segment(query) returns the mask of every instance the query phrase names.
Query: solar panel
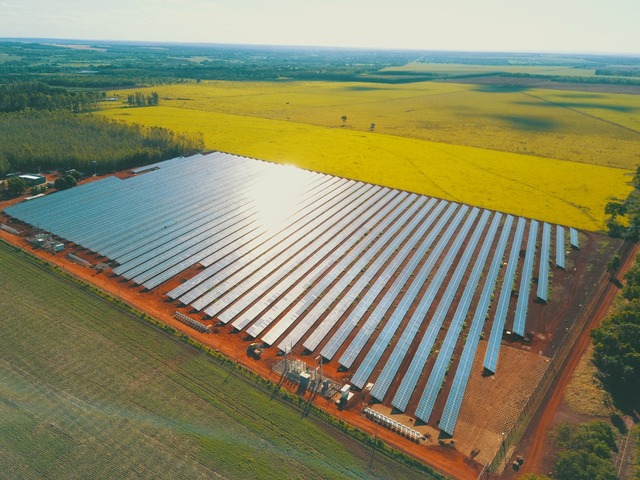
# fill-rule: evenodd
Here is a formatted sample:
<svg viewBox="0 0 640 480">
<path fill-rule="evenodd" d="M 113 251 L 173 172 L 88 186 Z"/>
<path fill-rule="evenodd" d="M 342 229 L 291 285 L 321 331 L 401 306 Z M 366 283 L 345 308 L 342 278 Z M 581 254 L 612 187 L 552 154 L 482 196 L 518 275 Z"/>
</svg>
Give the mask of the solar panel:
<svg viewBox="0 0 640 480">
<path fill-rule="evenodd" d="M 509 304 L 514 283 L 514 279 L 518 262 L 520 248 L 526 223 L 525 218 L 519 218 L 511 248 L 509 259 L 502 286 L 488 344 L 484 362 L 484 368 L 488 371 L 495 373 L 500 345 L 501 342 Z"/>
<path fill-rule="evenodd" d="M 384 192 L 380 190 L 371 189 L 358 199 L 364 203 L 351 202 L 347 205 L 342 206 L 338 205 L 329 212 L 319 219 L 317 225 L 313 231 L 316 236 L 310 235 L 311 230 L 306 229 L 290 236 L 287 240 L 280 242 L 268 251 L 262 249 L 246 253 L 242 260 L 247 268 L 239 269 L 204 296 L 192 304 L 194 308 L 201 309 L 213 300 L 217 302 L 205 310 L 209 316 L 216 316 L 225 308 L 254 287 L 259 284 L 262 291 L 258 295 L 264 294 L 265 288 L 260 282 L 276 271 L 288 272 L 300 266 L 301 262 L 326 241 L 334 242 L 339 238 L 343 239 L 346 231 L 341 231 L 348 221 L 337 216 L 338 211 L 355 221 L 360 212 L 365 212 L 379 201 Z M 280 258 L 295 255 L 287 260 Z"/>
<path fill-rule="evenodd" d="M 565 269 L 565 245 L 564 228 L 558 224 L 556 231 L 556 266 L 562 269 Z"/>
<path fill-rule="evenodd" d="M 458 208 L 458 204 L 450 204 L 433 229 L 429 231 L 425 239 L 421 242 L 416 250 L 377 305 L 339 360 L 340 364 L 349 368 L 371 336 L 389 308 L 401 292 L 402 288 L 412 275 L 431 245 L 448 222 L 453 214 Z M 468 209 L 466 206 L 462 206 L 453 221 L 457 227 Z M 360 321 L 362 316 L 354 308 L 347 322 Z M 331 343 L 322 350 L 323 357 L 330 358 L 328 349 L 334 347 Z M 385 279 L 384 284 L 378 286 L 380 292 L 389 279 Z M 334 338 L 342 335 L 339 329 Z M 368 293 L 379 293 L 369 291 Z"/>
<path fill-rule="evenodd" d="M 373 216 L 369 217 L 366 223 L 360 225 L 349 239 L 344 248 L 340 248 L 340 253 L 334 252 L 331 257 L 339 259 L 337 264 L 331 269 L 331 273 L 327 275 L 315 285 L 304 291 L 296 288 L 293 294 L 288 293 L 282 299 L 287 306 L 292 305 L 287 316 L 281 319 L 276 326 L 263 337 L 267 343 L 274 343 L 279 335 L 275 334 L 275 330 L 280 330 L 282 334 L 286 328 L 284 326 L 291 321 L 291 317 L 297 318 L 306 312 L 307 308 L 318 299 L 319 305 L 325 302 L 325 291 L 341 273 L 345 273 L 338 283 L 342 282 L 357 275 L 364 266 L 356 269 L 356 265 L 361 265 L 373 247 L 370 245 L 387 225 L 380 222 L 393 209 L 397 206 L 400 199 L 397 195 L 390 203 L 386 199 L 381 202 L 385 205 Z M 395 218 L 399 212 L 392 213 Z M 301 294 L 297 299 L 298 290 Z M 356 258 L 360 259 L 354 264 Z"/>
<path fill-rule="evenodd" d="M 136 283 L 142 283 L 149 288 L 153 288 L 149 284 L 148 280 L 154 277 L 160 273 L 179 263 L 186 268 L 202 260 L 207 255 L 207 244 L 197 244 L 192 248 L 183 248 L 181 253 L 177 256 L 172 255 L 167 257 L 166 255 L 162 256 L 163 261 L 158 263 L 154 261 L 152 268 L 144 271 L 144 273 L 136 275 L 133 279 Z M 244 257 L 248 257 L 252 260 L 264 252 L 261 250 L 257 250 L 258 254 L 254 251 L 250 252 L 241 258 L 238 265 L 242 265 Z M 194 308 L 201 309 L 207 304 L 199 304 L 193 303 Z M 361 190 L 370 190 L 370 188 L 365 187 Z M 159 284 L 158 280 L 154 280 L 155 284 Z M 199 254 L 196 256 L 192 255 Z"/>
<path fill-rule="evenodd" d="M 361 237 L 360 235 L 352 236 L 368 218 L 362 214 L 370 208 L 370 205 L 363 204 L 347 216 L 340 218 L 336 229 L 339 233 L 328 231 L 320 243 L 328 242 L 290 276 L 295 288 L 288 291 L 285 297 L 280 300 L 278 304 L 271 305 L 268 311 L 261 315 L 260 319 L 247 330 L 248 335 L 256 337 L 275 320 L 281 312 L 282 305 L 288 304 L 301 294 L 337 262 L 344 252 L 349 250 Z M 340 244 L 345 250 L 334 251 Z M 302 282 L 299 280 L 306 275 L 311 275 Z M 312 268 L 321 261 L 319 268 Z M 295 262 L 298 267 L 301 262 Z M 328 259 L 324 258 L 331 253 Z M 287 289 L 291 286 L 286 284 Z M 267 292 L 260 292 L 261 295 Z"/>
<path fill-rule="evenodd" d="M 441 263 L 434 277 L 430 281 L 426 291 L 415 310 L 384 368 L 378 377 L 371 392 L 372 397 L 382 400 L 395 377 L 405 356 L 429 310 L 464 242 L 480 210 L 475 207 L 468 217 L 463 227 L 458 231 L 455 239 Z M 467 245 L 449 282 L 437 308 L 413 357 L 411 364 L 402 381 L 395 399 L 400 403 L 408 402 L 447 313 L 456 294 L 471 258 L 490 215 L 489 211 L 484 211 Z"/>
<path fill-rule="evenodd" d="M 318 292 L 315 288 L 298 301 L 299 306 L 292 307 L 288 315 L 291 318 L 297 319 L 304 314 L 303 319 L 297 323 L 293 330 L 279 343 L 278 348 L 284 351 L 287 346 L 296 345 L 299 341 L 324 312 L 328 311 L 330 307 L 335 301 L 363 271 L 372 259 L 379 253 L 382 248 L 398 231 L 402 226 L 415 212 L 422 202 L 416 202 L 416 195 L 403 196 L 400 208 L 396 208 L 381 222 L 375 227 L 359 245 L 358 249 L 350 253 L 350 262 L 353 262 L 353 258 L 359 258 L 353 264 L 344 266 L 344 274 L 328 292 Z M 311 303 L 309 299 L 315 296 L 319 297 L 322 293 L 322 298 L 309 309 Z M 387 207 L 396 207 L 390 203 Z M 413 205 L 406 209 L 412 202 Z"/>
<path fill-rule="evenodd" d="M 357 268 L 352 268 L 350 272 L 347 267 L 369 247 L 371 242 L 362 240 L 369 230 L 376 228 L 384 216 L 388 215 L 390 208 L 395 208 L 399 199 L 395 199 L 384 206 L 377 214 L 361 225 L 349 240 L 341 244 L 340 252 L 336 257 L 340 259 L 335 265 L 331 266 L 331 274 L 326 275 L 306 291 L 300 291 L 305 294 L 289 311 L 287 315 L 279 320 L 262 338 L 263 342 L 273 345 L 309 306 L 318 298 L 322 296 L 324 292 L 340 273 L 346 272 L 344 278 L 352 278 L 359 273 L 364 266 Z M 297 295 L 288 293 L 274 308 L 282 310 L 288 308 L 296 299 Z M 283 341 L 281 350 L 285 350 L 286 346 L 295 345 L 299 339 L 292 335 L 288 335 Z M 381 226 L 377 232 L 381 231 L 385 226 Z M 269 312 L 265 312 L 264 316 L 270 316 Z M 375 240 L 375 236 L 371 235 L 371 240 Z M 283 300 L 286 304 L 282 305 Z"/>
<path fill-rule="evenodd" d="M 271 244 L 276 244 L 289 238 L 293 235 L 288 227 L 268 238 L 268 233 L 258 229 L 253 237 L 242 237 L 238 242 L 223 249 L 211 249 L 200 263 L 207 268 L 168 293 L 169 297 L 180 300 L 183 304 L 188 304 L 207 292 L 220 281 L 216 275 L 227 267 L 246 251 L 256 248 L 261 245 L 265 249 L 269 249 Z M 322 190 L 302 203 L 301 208 L 292 218 L 290 222 L 290 228 L 303 229 L 317 218 L 333 204 L 341 199 L 350 189 L 353 184 L 341 178 L 339 182 L 332 182 L 328 191 Z M 322 205 L 315 203 L 319 198 L 326 195 L 330 200 Z"/>
<path fill-rule="evenodd" d="M 548 289 L 550 248 L 551 240 L 551 227 L 546 221 L 543 225 L 542 242 L 541 248 L 538 281 L 537 297 L 542 301 L 547 302 L 547 293 Z"/>
<path fill-rule="evenodd" d="M 579 241 L 578 232 L 575 228 L 570 228 L 570 242 L 572 247 L 576 249 L 580 249 Z"/>
<path fill-rule="evenodd" d="M 359 194 L 361 190 L 355 182 L 348 182 L 347 186 L 335 194 L 330 200 L 325 202 L 320 206 L 311 203 L 294 216 L 289 226 L 273 234 L 261 235 L 252 239 L 238 238 L 238 243 L 232 247 L 207 256 L 200 262 L 206 266 L 210 266 L 202 274 L 198 275 L 196 287 L 190 286 L 190 290 L 179 297 L 181 302 L 185 304 L 190 304 L 197 309 L 203 309 L 215 299 L 215 295 L 207 293 L 218 284 L 247 266 L 259 257 L 267 252 L 271 255 L 280 254 L 288 248 L 307 237 L 310 232 L 328 222 L 335 212 L 352 202 Z M 333 223 L 327 223 L 322 229 L 328 228 Z M 218 259 L 214 262 L 210 261 L 214 258 Z M 170 292 L 173 297 L 175 292 Z"/>
<path fill-rule="evenodd" d="M 409 268 L 413 268 L 413 262 L 418 262 L 434 239 L 427 238 L 427 242 L 423 242 L 423 236 L 431 229 L 433 224 L 447 205 L 449 206 L 432 230 L 439 232 L 443 229 L 446 222 L 453 214 L 457 208 L 457 205 L 451 205 L 442 199 L 432 210 L 429 215 L 411 235 L 397 254 L 391 258 L 390 264 L 386 265 L 379 276 L 365 293 L 363 297 L 355 306 L 349 315 L 321 352 L 323 357 L 331 359 L 335 354 L 382 291 L 404 262 L 409 259 Z M 388 292 L 376 308 L 388 308 Z M 369 315 L 369 322 L 374 323 L 379 315 Z M 419 248 L 415 255 L 409 255 L 417 245 Z"/>
<path fill-rule="evenodd" d="M 500 223 L 501 216 L 498 212 L 494 217 L 484 241 L 456 310 L 437 358 L 419 402 L 416 412 L 416 416 L 424 421 L 428 422 L 445 375 L 450 364 L 454 350 L 466 319 L 471 301 L 479 283 L 490 250 Z M 399 390 L 394 398 L 393 405 L 402 410 L 406 409 L 407 404 L 418 380 L 417 375 L 405 389 L 408 393 L 402 394 L 403 386 L 408 375 L 407 373 Z M 410 367 L 410 372 L 420 352 L 432 349 L 437 333 L 433 334 L 430 323 L 431 332 L 426 333 Z M 462 276 L 467 271 L 468 260 L 461 274 Z M 427 356 L 425 355 L 422 364 L 424 366 Z"/>
<path fill-rule="evenodd" d="M 169 245 L 188 230 L 207 225 L 213 221 L 226 218 L 235 213 L 240 214 L 258 211 L 257 207 L 248 202 L 250 191 L 254 184 L 250 176 L 245 179 L 239 173 L 233 182 L 221 181 L 219 187 L 211 190 L 216 192 L 215 196 L 203 194 L 201 201 L 193 202 L 191 199 L 187 202 L 174 205 L 173 212 L 166 213 L 156 218 L 145 218 L 146 228 L 142 228 L 137 234 L 133 231 L 115 238 L 103 238 L 102 241 L 108 244 L 106 251 L 111 258 L 117 258 L 120 263 L 125 263 L 161 245 Z M 216 209 L 211 208 L 212 203 L 216 205 Z"/>
<path fill-rule="evenodd" d="M 520 289 L 518 293 L 518 298 L 514 320 L 513 331 L 522 337 L 525 337 L 525 329 L 526 317 L 529 301 L 530 287 L 532 280 L 533 264 L 535 257 L 537 233 L 538 231 L 538 222 L 535 220 L 531 220 L 530 225 L 525 257 L 524 264 L 521 276 Z"/>
<path fill-rule="evenodd" d="M 465 204 L 460 210 L 427 258 L 427 260 L 419 270 L 414 279 L 404 293 L 398 292 L 400 300 L 394 311 L 360 365 L 351 379 L 351 383 L 362 389 L 374 369 L 398 328 L 407 311 L 422 287 L 436 262 L 440 257 L 446 247 L 451 241 L 468 209 Z M 466 235 L 477 215 L 478 210 L 474 207 L 457 238 Z M 392 354 L 389 360 L 391 369 L 396 368 L 395 363 L 403 360 Z M 345 361 L 346 353 L 340 358 L 340 364 L 347 366 Z"/>
<path fill-rule="evenodd" d="M 320 324 L 304 343 L 304 347 L 313 352 L 347 310 L 358 298 L 365 289 L 374 279 L 379 272 L 383 272 L 382 277 L 390 278 L 395 270 L 393 268 L 387 269 L 382 268 L 399 248 L 405 239 L 409 238 L 408 243 L 412 243 L 410 234 L 420 225 L 426 230 L 429 225 L 423 220 L 436 203 L 435 199 L 430 199 L 425 205 L 426 197 L 420 197 L 414 205 L 419 209 L 413 218 L 402 230 L 399 234 L 394 236 L 392 240 L 368 267 L 365 272 L 345 294 L 335 307 L 330 311 Z M 415 235 L 416 240 L 422 236 L 423 232 Z M 403 217 L 398 223 L 406 222 Z"/>
<path fill-rule="evenodd" d="M 321 260 L 335 248 L 340 240 L 353 231 L 354 225 L 349 225 L 349 219 L 355 221 L 360 212 L 366 211 L 367 205 L 371 206 L 380 201 L 380 195 L 387 195 L 388 191 L 377 191 L 374 195 L 368 198 L 365 204 L 360 205 L 353 211 L 354 206 L 348 207 L 352 210 L 338 210 L 344 215 L 349 214 L 349 218 L 346 219 L 334 214 L 330 214 L 325 218 L 319 218 L 318 222 L 323 226 L 319 229 L 320 236 L 316 237 L 303 231 L 297 232 L 293 239 L 299 238 L 300 242 L 294 250 L 290 250 L 284 254 L 291 255 L 279 266 L 275 264 L 276 268 L 274 277 L 261 274 L 259 279 L 266 279 L 255 288 L 240 297 L 234 294 L 234 302 L 230 309 L 220 312 L 224 307 L 230 303 L 225 300 L 219 307 L 217 302 L 205 311 L 210 315 L 214 315 L 222 321 L 227 323 L 262 296 L 273 290 L 281 288 L 295 278 L 294 284 L 306 275 L 311 267 Z M 344 226 L 348 226 L 346 230 L 340 232 Z M 254 282 L 249 286 L 255 286 Z M 257 309 L 257 303 L 253 306 Z"/>
<path fill-rule="evenodd" d="M 494 253 L 492 261 L 471 325 L 452 385 L 439 424 L 440 428 L 448 434 L 453 435 L 459 412 L 466 388 L 479 341 L 490 305 L 493 292 L 497 285 L 498 275 L 512 226 L 513 217 L 509 214 L 505 219 L 497 246 Z"/>
</svg>

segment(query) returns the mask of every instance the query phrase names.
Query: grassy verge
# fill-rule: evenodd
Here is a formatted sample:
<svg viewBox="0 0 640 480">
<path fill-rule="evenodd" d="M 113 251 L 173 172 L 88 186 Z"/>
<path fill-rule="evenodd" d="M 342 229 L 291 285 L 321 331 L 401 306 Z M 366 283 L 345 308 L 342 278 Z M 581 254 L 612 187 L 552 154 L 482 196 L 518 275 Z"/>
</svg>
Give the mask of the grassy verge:
<svg viewBox="0 0 640 480">
<path fill-rule="evenodd" d="M 4 243 L 0 243 L 0 383 L 0 469 L 20 478 L 273 478 L 276 474 L 282 478 L 414 478 L 419 475 L 429 477 L 424 466 L 417 468 L 381 455 L 369 471 L 370 437 L 358 432 L 345 435 L 349 428 L 327 430 L 327 425 L 341 426 L 339 421 L 316 415 L 303 418 L 294 407 L 298 398 L 285 394 L 286 402 L 269 399 L 269 383 L 241 369 L 230 368 L 231 362 L 190 342 L 186 337 L 166 335 L 160 332 L 121 305 L 101 298 L 81 283 L 57 273 Z"/>
<path fill-rule="evenodd" d="M 601 383 L 597 378 L 597 370 L 592 361 L 593 357 L 593 346 L 590 345 L 580 361 L 567 388 L 565 395 L 568 404 L 573 411 L 578 414 L 596 418 L 601 417 L 608 417 L 611 412 L 610 407 L 607 407 L 607 395 Z"/>
</svg>

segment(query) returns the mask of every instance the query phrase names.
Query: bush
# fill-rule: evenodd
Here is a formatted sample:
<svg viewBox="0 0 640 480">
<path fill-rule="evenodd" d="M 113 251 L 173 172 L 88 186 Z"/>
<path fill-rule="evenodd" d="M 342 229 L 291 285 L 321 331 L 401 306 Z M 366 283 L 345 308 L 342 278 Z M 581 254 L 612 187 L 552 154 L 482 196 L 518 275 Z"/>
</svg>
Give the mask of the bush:
<svg viewBox="0 0 640 480">
<path fill-rule="evenodd" d="M 571 480 L 617 480 L 616 468 L 611 460 L 611 452 L 617 452 L 614 433 L 610 425 L 601 421 L 596 421 L 575 426 L 564 424 L 559 426 L 556 430 L 556 439 L 560 447 L 556 460 L 556 478 Z"/>
<path fill-rule="evenodd" d="M 77 186 L 78 181 L 77 180 L 73 175 L 70 174 L 64 177 L 64 181 L 66 182 L 67 188 L 71 188 Z"/>
<path fill-rule="evenodd" d="M 65 178 L 57 178 L 54 183 L 54 185 L 55 189 L 60 190 L 64 190 L 68 188 Z"/>
<path fill-rule="evenodd" d="M 26 191 L 27 185 L 24 179 L 16 177 L 10 178 L 7 182 L 7 192 L 10 197 L 16 197 L 21 195 Z"/>
</svg>

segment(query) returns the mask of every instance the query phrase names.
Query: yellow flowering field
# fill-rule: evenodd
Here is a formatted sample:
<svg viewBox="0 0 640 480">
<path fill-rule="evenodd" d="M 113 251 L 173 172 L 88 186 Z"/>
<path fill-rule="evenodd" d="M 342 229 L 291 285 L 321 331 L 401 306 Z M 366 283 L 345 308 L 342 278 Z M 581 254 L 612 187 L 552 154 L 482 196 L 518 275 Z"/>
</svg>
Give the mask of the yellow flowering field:
<svg viewBox="0 0 640 480">
<path fill-rule="evenodd" d="M 439 143 L 372 132 L 358 131 L 338 126 L 326 127 L 290 121 L 160 105 L 156 107 L 134 108 L 116 108 L 102 111 L 103 115 L 148 126 L 161 126 L 180 131 L 203 133 L 207 148 L 214 149 L 305 168 L 511 213 L 590 230 L 601 230 L 604 224 L 604 206 L 610 196 L 625 197 L 630 191 L 628 170 L 505 152 Z"/>
<path fill-rule="evenodd" d="M 374 123 L 376 133 L 461 145 L 634 170 L 640 161 L 640 95 L 560 91 L 521 88 L 503 89 L 494 86 L 428 82 L 394 85 L 373 83 L 323 82 L 208 82 L 152 87 L 159 93 L 161 105 L 221 113 L 226 113 L 367 132 Z M 116 92 L 124 99 L 128 92 Z"/>
</svg>

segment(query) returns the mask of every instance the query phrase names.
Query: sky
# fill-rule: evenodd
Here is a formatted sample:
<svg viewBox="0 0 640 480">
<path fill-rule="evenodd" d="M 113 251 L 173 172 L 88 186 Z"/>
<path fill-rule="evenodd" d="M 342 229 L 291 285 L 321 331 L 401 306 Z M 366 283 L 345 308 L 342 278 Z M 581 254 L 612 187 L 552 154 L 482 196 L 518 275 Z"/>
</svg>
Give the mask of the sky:
<svg viewBox="0 0 640 480">
<path fill-rule="evenodd" d="M 622 53 L 640 54 L 640 0 L 331 0 L 35 0 L 0 0 L 0 37 L 146 41 L 245 44 L 335 46 L 373 48 L 430 50 Z"/>
</svg>

